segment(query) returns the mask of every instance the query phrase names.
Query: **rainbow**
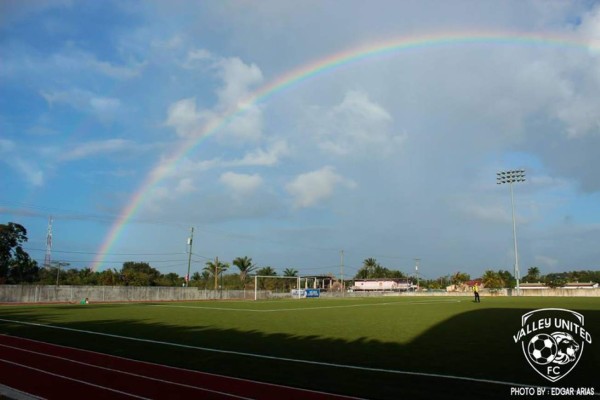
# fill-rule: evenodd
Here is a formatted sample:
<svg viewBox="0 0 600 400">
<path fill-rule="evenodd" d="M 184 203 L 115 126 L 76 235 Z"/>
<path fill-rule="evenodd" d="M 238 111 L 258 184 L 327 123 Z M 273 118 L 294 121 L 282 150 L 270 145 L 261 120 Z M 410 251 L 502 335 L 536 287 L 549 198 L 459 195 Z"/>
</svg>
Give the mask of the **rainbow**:
<svg viewBox="0 0 600 400">
<path fill-rule="evenodd" d="M 505 45 L 571 47 L 594 51 L 600 50 L 598 41 L 584 42 L 575 38 L 542 34 L 505 32 L 487 33 L 466 33 L 445 33 L 395 39 L 357 47 L 330 55 L 294 69 L 265 84 L 238 104 L 235 108 L 229 110 L 203 127 L 198 137 L 184 142 L 165 159 L 161 160 L 150 172 L 122 210 L 110 229 L 97 253 L 91 268 L 95 272 L 102 264 L 105 257 L 118 239 L 124 228 L 144 202 L 146 195 L 177 166 L 178 162 L 200 145 L 205 139 L 221 129 L 254 104 L 267 101 L 270 97 L 342 66 L 373 58 L 389 55 L 408 50 L 438 46 L 480 44 Z"/>
</svg>

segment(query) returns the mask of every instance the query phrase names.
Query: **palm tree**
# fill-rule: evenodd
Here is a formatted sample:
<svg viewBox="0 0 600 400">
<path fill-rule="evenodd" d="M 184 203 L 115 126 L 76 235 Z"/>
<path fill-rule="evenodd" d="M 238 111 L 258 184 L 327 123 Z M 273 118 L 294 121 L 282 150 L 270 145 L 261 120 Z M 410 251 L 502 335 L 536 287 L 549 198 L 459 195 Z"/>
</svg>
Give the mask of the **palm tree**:
<svg viewBox="0 0 600 400">
<path fill-rule="evenodd" d="M 457 285 L 461 285 L 461 284 L 470 280 L 470 275 L 459 271 L 454 274 L 451 279 L 452 283 L 452 284 Z"/>
<path fill-rule="evenodd" d="M 219 263 L 218 258 L 214 261 L 215 262 L 211 261 L 206 262 L 204 270 L 205 271 L 209 272 L 212 277 L 214 277 L 214 283 L 215 281 L 214 289 L 217 290 L 218 286 L 218 275 L 224 272 L 225 271 L 229 268 L 229 264 L 220 262 Z"/>
<path fill-rule="evenodd" d="M 273 268 L 269 266 L 266 266 L 258 270 L 257 271 L 257 275 L 262 276 L 276 276 L 277 274 L 277 273 Z"/>
<path fill-rule="evenodd" d="M 252 258 L 246 256 L 242 257 L 238 257 L 231 262 L 240 270 L 240 279 L 244 287 L 245 284 L 249 273 L 256 269 L 256 266 L 252 262 Z"/>
<path fill-rule="evenodd" d="M 539 268 L 535 267 L 530 267 L 528 270 L 524 280 L 528 282 L 539 282 L 540 278 L 540 272 Z"/>
<path fill-rule="evenodd" d="M 482 281 L 485 287 L 491 289 L 498 289 L 504 287 L 505 283 L 499 273 L 491 270 L 486 270 L 482 277 Z"/>
<path fill-rule="evenodd" d="M 283 276 L 288 277 L 297 277 L 298 275 L 298 270 L 297 270 L 293 268 L 285 268 L 283 272 Z M 292 287 L 292 282 L 288 280 L 284 280 L 284 288 L 287 289 L 291 289 Z"/>
<path fill-rule="evenodd" d="M 379 265 L 376 260 L 377 259 L 372 258 L 368 258 L 363 261 L 363 267 L 366 269 L 367 273 L 367 278 L 372 278 L 374 275 L 375 270 Z"/>
<path fill-rule="evenodd" d="M 271 267 L 270 266 L 266 266 L 256 271 L 257 276 L 277 276 L 277 272 Z M 271 290 L 275 289 L 277 285 L 276 282 L 270 282 L 266 283 L 263 279 L 259 283 L 260 288 L 263 289 L 267 289 Z"/>
</svg>

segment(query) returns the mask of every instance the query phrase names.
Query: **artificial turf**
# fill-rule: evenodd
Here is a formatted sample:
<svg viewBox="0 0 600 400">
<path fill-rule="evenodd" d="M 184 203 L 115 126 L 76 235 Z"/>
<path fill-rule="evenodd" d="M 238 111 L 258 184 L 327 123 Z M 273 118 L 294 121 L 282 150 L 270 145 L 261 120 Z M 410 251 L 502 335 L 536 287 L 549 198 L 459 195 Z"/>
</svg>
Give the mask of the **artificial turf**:
<svg viewBox="0 0 600 400">
<path fill-rule="evenodd" d="M 532 385 L 574 387 L 593 387 L 599 392 L 597 372 L 600 361 L 600 347 L 594 343 L 586 347 L 575 370 L 556 384 L 552 384 L 537 374 L 526 362 L 520 346 L 514 343 L 513 336 L 521 326 L 521 314 L 540 308 L 562 308 L 580 312 L 585 316 L 585 329 L 600 340 L 600 298 L 542 297 L 484 297 L 481 303 L 473 303 L 470 297 L 429 297 L 408 296 L 398 297 L 219 302 L 153 303 L 66 305 L 0 306 L 0 333 L 15 335 L 122 356 L 181 367 L 282 384 L 376 399 L 451 397 L 510 398 L 510 385 L 505 385 L 431 376 L 435 374 Z M 418 373 L 407 376 L 399 371 Z"/>
</svg>

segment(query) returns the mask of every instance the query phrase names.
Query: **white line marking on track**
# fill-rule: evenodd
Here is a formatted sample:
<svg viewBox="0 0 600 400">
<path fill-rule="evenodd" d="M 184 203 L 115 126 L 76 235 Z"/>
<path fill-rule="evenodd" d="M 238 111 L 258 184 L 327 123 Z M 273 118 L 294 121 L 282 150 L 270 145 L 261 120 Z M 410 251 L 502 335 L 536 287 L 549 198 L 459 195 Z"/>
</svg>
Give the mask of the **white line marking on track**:
<svg viewBox="0 0 600 400">
<path fill-rule="evenodd" d="M 193 389 L 208 392 L 225 395 L 230 397 L 247 400 L 250 400 L 251 398 L 235 395 L 228 393 L 185 384 L 151 377 L 130 372 L 87 363 L 63 357 L 52 355 L 31 350 L 24 349 L 4 344 L 0 344 L 0 347 L 5 347 L 14 349 L 20 351 L 66 361 L 95 368 L 137 377 L 159 382 Z"/>
<path fill-rule="evenodd" d="M 107 333 L 76 329 L 59 326 L 5 319 L 0 318 L 0 321 L 25 325 L 34 326 L 89 334 L 154 344 L 164 345 L 176 347 L 217 353 L 228 354 L 271 360 L 330 367 L 375 372 L 379 372 L 402 375 L 427 377 L 456 380 L 502 385 L 506 386 L 537 387 L 537 385 L 500 381 L 489 379 L 465 377 L 432 373 L 394 370 L 379 368 L 340 364 L 333 363 L 273 356 L 227 350 L 209 348 L 162 341 L 131 337 Z"/>
<path fill-rule="evenodd" d="M 90 386 L 113 392 L 140 399 L 151 400 L 151 399 L 145 397 L 139 396 L 129 393 L 123 392 L 118 390 L 103 386 L 94 384 L 84 381 L 54 373 L 22 364 L 2 359 L 0 359 L 0 362 L 22 367 L 27 369 L 34 370 L 38 372 L 57 377 L 76 382 Z"/>
<path fill-rule="evenodd" d="M 135 360 L 115 355 L 107 354 L 85 349 L 76 348 L 55 344 L 27 338 L 7 335 L 0 333 L 0 337 L 4 336 L 12 338 L 16 338 L 23 341 L 29 341 L 51 346 L 72 350 L 94 354 L 109 358 L 114 358 L 140 364 L 145 364 L 159 367 L 167 369 L 172 369 L 185 372 L 211 376 L 230 380 L 255 384 L 262 386 L 266 386 L 290 389 L 303 392 L 331 395 L 331 393 L 315 390 L 303 388 L 297 388 L 273 383 L 250 380 L 250 379 L 222 375 L 209 372 L 192 370 L 168 365 L 153 363 L 154 362 Z M 351 399 L 361 399 L 353 396 L 335 394 L 336 397 Z"/>
</svg>

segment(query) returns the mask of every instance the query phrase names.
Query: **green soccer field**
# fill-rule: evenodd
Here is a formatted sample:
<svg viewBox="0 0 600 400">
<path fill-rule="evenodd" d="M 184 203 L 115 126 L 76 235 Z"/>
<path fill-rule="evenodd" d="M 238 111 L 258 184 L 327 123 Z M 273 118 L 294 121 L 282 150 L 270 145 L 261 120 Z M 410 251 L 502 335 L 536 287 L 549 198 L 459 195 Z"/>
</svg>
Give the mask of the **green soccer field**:
<svg viewBox="0 0 600 400">
<path fill-rule="evenodd" d="M 402 397 L 424 398 L 443 394 L 447 398 L 465 398 L 465 394 L 480 393 L 481 398 L 507 398 L 514 383 L 551 386 L 529 366 L 513 337 L 521 326 L 521 314 L 540 308 L 562 308 L 580 312 L 585 316 L 585 327 L 594 339 L 600 340 L 600 298 L 485 297 L 479 304 L 466 297 L 408 297 L 398 297 L 222 302 L 10 306 L 0 306 L 0 333 L 15 335 L 142 360 L 263 381 L 369 398 L 394 399 Z M 591 387 L 597 385 L 597 368 L 600 363 L 600 346 L 593 344 L 586 346 L 577 368 L 559 382 L 558 386 Z"/>
</svg>

